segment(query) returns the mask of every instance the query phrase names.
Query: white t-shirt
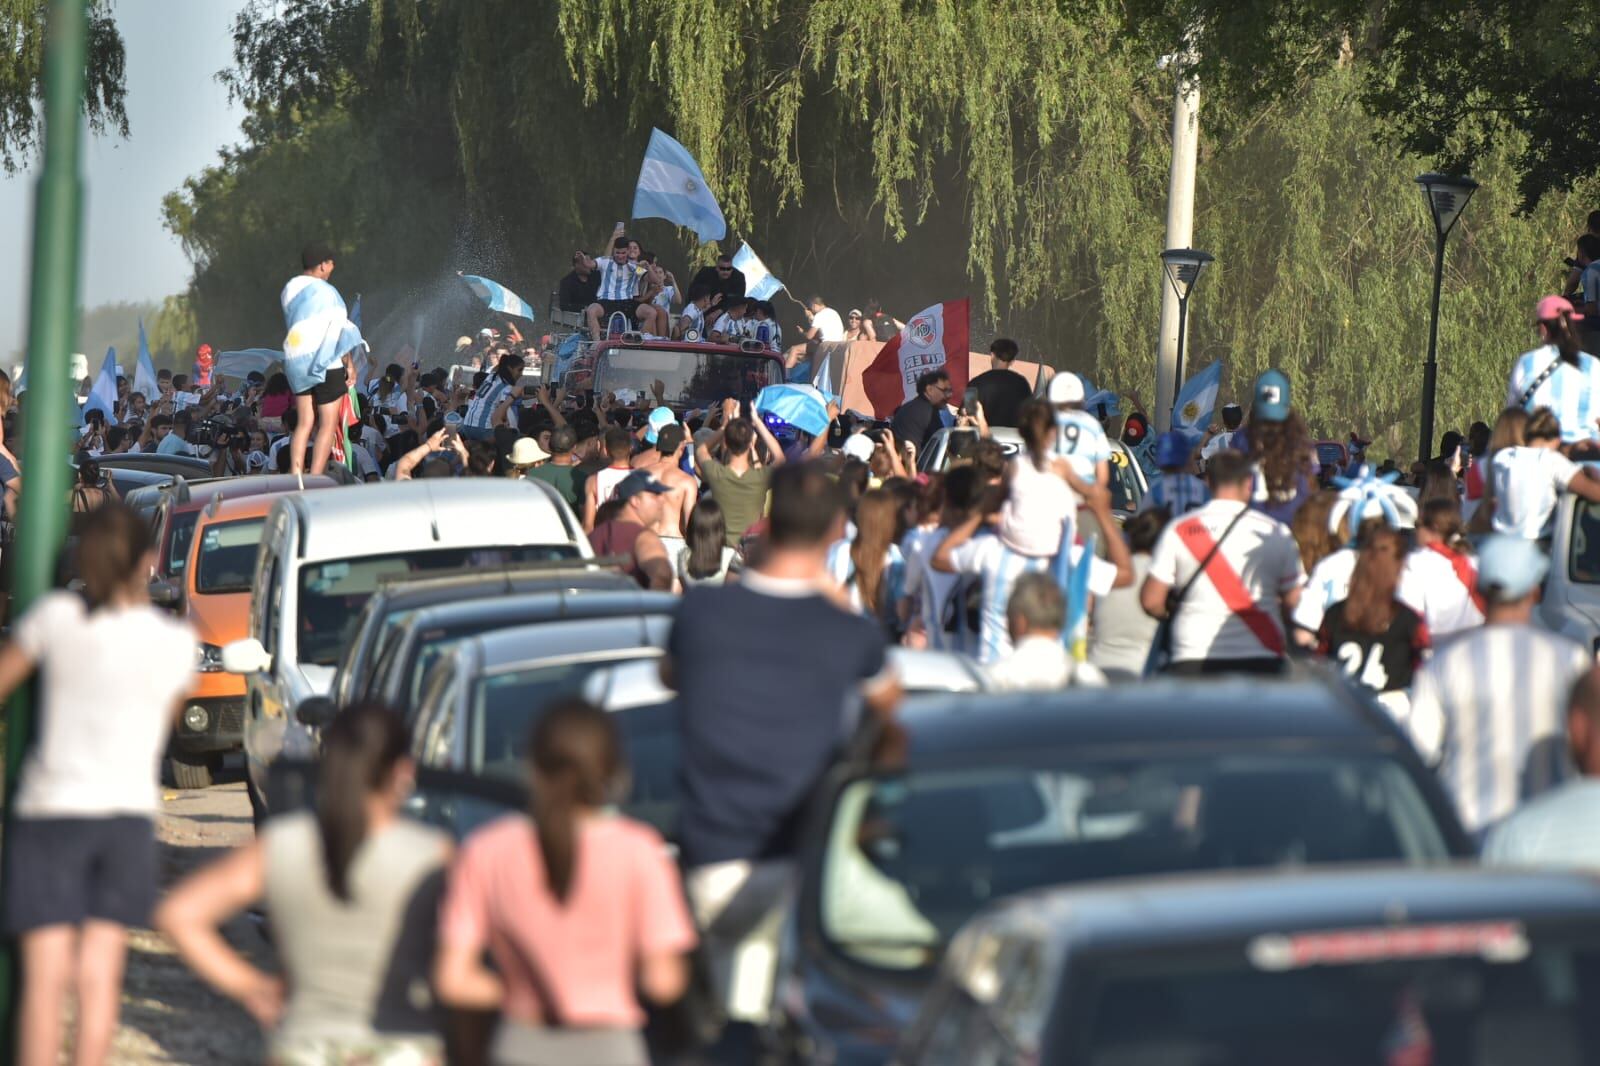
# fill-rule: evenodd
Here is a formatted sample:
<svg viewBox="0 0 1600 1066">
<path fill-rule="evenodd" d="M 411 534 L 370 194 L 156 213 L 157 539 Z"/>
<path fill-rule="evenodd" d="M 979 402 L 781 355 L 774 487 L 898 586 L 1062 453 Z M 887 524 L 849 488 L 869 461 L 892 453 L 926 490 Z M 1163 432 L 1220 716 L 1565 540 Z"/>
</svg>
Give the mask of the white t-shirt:
<svg viewBox="0 0 1600 1066">
<path fill-rule="evenodd" d="M 1408 555 L 1401 578 L 1399 598 L 1424 618 L 1435 644 L 1445 637 L 1484 624 L 1484 615 L 1472 598 L 1472 590 L 1445 555 L 1430 548 L 1418 548 Z M 1471 557 L 1464 557 L 1472 585 L 1476 583 L 1476 563 Z"/>
<path fill-rule="evenodd" d="M 845 340 L 845 331 L 843 322 L 837 311 L 831 308 L 826 307 L 812 316 L 811 325 L 818 330 L 817 339 L 822 342 L 841 342 Z"/>
<path fill-rule="evenodd" d="M 81 596 L 58 590 L 44 595 L 15 626 L 14 640 L 38 666 L 42 693 L 37 744 L 22 768 L 15 813 L 30 818 L 155 814 L 159 809 L 158 769 L 173 723 L 175 704 L 192 687 L 196 662 L 194 635 L 187 625 L 150 606 L 89 611 Z"/>
<path fill-rule="evenodd" d="M 914 608 L 921 619 L 930 649 L 939 650 L 964 651 L 967 643 L 963 610 L 954 609 L 955 629 L 947 632 L 944 628 L 946 604 L 962 581 L 960 575 L 934 570 L 931 565 L 932 557 L 950 531 L 941 525 L 932 529 L 915 528 L 907 532 L 901 543 L 906 566 L 905 595 L 913 600 Z"/>
<path fill-rule="evenodd" d="M 1096 480 L 1098 462 L 1110 460 L 1111 447 L 1100 421 L 1086 411 L 1074 409 L 1056 414 L 1058 432 L 1056 453 L 1069 461 L 1078 477 L 1092 484 Z"/>
<path fill-rule="evenodd" d="M 1555 449 L 1531 447 L 1508 447 L 1495 453 L 1490 466 L 1496 506 L 1492 524 L 1497 533 L 1529 539 L 1538 539 L 1549 534 L 1559 496 L 1580 472 L 1580 467 Z"/>
<path fill-rule="evenodd" d="M 1296 544 L 1288 527 L 1260 511 L 1249 510 L 1223 541 L 1207 575 L 1193 583 L 1172 624 L 1172 655 L 1175 662 L 1209 659 L 1242 659 L 1268 657 L 1273 655 L 1222 598 L 1211 577 L 1224 564 L 1238 576 L 1254 603 L 1281 632 L 1281 597 L 1306 580 Z M 1199 561 L 1179 537 L 1178 528 L 1200 521 L 1214 543 L 1247 505 L 1234 500 L 1214 500 L 1164 529 L 1154 549 L 1149 576 L 1178 590 L 1198 571 Z"/>
</svg>

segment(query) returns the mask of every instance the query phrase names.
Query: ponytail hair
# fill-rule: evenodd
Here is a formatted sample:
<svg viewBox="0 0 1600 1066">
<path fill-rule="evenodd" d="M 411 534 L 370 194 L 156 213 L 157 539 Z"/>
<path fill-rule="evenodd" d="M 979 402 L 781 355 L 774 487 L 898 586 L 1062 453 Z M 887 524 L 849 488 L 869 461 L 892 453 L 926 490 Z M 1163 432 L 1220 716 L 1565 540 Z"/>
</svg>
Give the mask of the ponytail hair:
<svg viewBox="0 0 1600 1066">
<path fill-rule="evenodd" d="M 108 606 L 120 590 L 130 585 L 139 575 L 140 565 L 152 547 L 149 529 L 129 507 L 110 498 L 102 505 L 78 517 L 77 568 L 90 611 Z"/>
<path fill-rule="evenodd" d="M 352 902 L 348 868 L 368 833 L 366 801 L 370 795 L 384 789 L 390 783 L 395 767 L 406 754 L 408 735 L 401 715 L 376 703 L 361 703 L 340 712 L 323 732 L 316 814 L 321 842 L 326 882 L 330 892 L 342 902 Z"/>
<path fill-rule="evenodd" d="M 550 892 L 559 903 L 565 903 L 571 892 L 577 861 L 577 820 L 579 808 L 605 806 L 621 770 L 620 744 L 614 723 L 604 711 L 578 698 L 556 701 L 535 723 L 529 747 L 530 766 L 534 773 L 532 815 Z"/>
<path fill-rule="evenodd" d="M 1036 469 L 1043 471 L 1047 468 L 1056 441 L 1057 429 L 1054 411 L 1047 404 L 1037 400 L 1028 400 L 1022 405 L 1018 418 L 1018 431 L 1022 438 L 1028 455 Z"/>
<path fill-rule="evenodd" d="M 1547 340 L 1558 348 L 1559 358 L 1576 367 L 1582 344 L 1568 312 L 1562 312 L 1556 319 L 1540 319 L 1539 325 Z"/>
<path fill-rule="evenodd" d="M 1445 546 L 1459 554 L 1470 553 L 1471 547 L 1465 535 L 1465 526 L 1458 503 L 1453 500 L 1438 498 L 1423 504 L 1417 525 L 1440 537 Z"/>
</svg>

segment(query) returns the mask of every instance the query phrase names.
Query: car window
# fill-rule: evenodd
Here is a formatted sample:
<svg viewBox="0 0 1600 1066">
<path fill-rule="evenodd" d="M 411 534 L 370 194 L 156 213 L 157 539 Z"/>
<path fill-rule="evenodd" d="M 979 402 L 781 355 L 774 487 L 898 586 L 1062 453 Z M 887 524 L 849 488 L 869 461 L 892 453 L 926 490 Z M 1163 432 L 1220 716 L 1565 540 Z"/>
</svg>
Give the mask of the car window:
<svg viewBox="0 0 1600 1066">
<path fill-rule="evenodd" d="M 178 575 L 184 572 L 195 529 L 199 515 L 198 511 L 192 510 L 173 514 L 170 521 L 171 529 L 168 559 L 168 575 Z"/>
<path fill-rule="evenodd" d="M 1590 502 L 1576 501 L 1570 549 L 1569 571 L 1571 580 L 1580 583 L 1600 583 L 1600 505 Z"/>
<path fill-rule="evenodd" d="M 1070 1030 L 1083 1035 L 1087 1053 L 1073 1059 L 1096 1066 L 1151 1062 L 1184 1066 L 1205 1063 L 1521 1063 L 1568 1066 L 1600 1061 L 1600 1032 L 1593 1007 L 1600 1001 L 1600 950 L 1593 929 L 1532 937 L 1510 922 L 1519 948 L 1502 953 L 1453 952 L 1422 958 L 1330 960 L 1306 968 L 1266 969 L 1253 964 L 1254 946 L 1244 951 L 1158 955 L 1115 970 L 1074 1002 L 1091 1007 L 1091 1016 L 1075 1018 Z M 1370 930 L 1351 934 L 1373 940 Z M 1455 926 L 1465 937 L 1474 927 Z M 1291 944 L 1301 937 L 1273 937 Z"/>
<path fill-rule="evenodd" d="M 197 553 L 196 592 L 204 594 L 248 592 L 251 588 L 260 541 L 265 527 L 264 517 L 209 524 L 203 532 Z"/>
<path fill-rule="evenodd" d="M 1404 766 L 1380 755 L 1238 755 L 1098 762 L 1060 768 L 1003 767 L 916 773 L 857 781 L 843 790 L 832 812 L 824 854 L 818 915 L 824 934 L 841 952 L 864 963 L 896 970 L 931 966 L 954 931 L 990 901 L 1044 885 L 1179 871 L 1363 861 L 1432 862 L 1447 859 L 1447 842 Z"/>
<path fill-rule="evenodd" d="M 1142 497 L 1137 474 L 1127 452 L 1115 447 L 1111 449 L 1110 464 L 1110 480 L 1111 506 L 1113 510 L 1126 512 L 1136 510 Z"/>
<path fill-rule="evenodd" d="M 261 641 L 267 653 L 276 655 L 278 648 L 278 628 L 281 618 L 281 565 L 279 557 L 274 553 L 268 566 L 264 587 L 256 588 L 254 595 L 260 606 L 260 615 L 257 621 Z"/>
</svg>

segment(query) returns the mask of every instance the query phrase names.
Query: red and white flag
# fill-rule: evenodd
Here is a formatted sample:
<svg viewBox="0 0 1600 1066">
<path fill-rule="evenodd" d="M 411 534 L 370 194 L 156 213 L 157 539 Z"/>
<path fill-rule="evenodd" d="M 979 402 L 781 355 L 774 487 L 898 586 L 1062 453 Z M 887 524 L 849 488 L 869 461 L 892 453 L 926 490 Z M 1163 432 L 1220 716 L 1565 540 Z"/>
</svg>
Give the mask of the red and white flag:
<svg viewBox="0 0 1600 1066">
<path fill-rule="evenodd" d="M 969 300 L 962 299 L 934 305 L 913 316 L 901 331 L 884 346 L 862 375 L 862 385 L 877 418 L 889 418 L 896 409 L 916 395 L 915 382 L 923 373 L 943 367 L 950 374 L 954 401 L 959 403 L 968 381 L 969 321 Z"/>
</svg>

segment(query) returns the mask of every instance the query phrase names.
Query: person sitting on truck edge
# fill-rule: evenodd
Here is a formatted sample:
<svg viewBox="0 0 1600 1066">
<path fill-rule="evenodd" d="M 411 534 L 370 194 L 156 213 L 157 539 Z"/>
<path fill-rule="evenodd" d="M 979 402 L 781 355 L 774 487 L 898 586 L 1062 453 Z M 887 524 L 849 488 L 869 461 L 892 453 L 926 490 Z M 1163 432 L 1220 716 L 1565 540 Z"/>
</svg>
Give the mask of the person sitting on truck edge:
<svg viewBox="0 0 1600 1066">
<path fill-rule="evenodd" d="M 746 297 L 731 297 L 724 301 L 726 310 L 711 328 L 711 339 L 720 343 L 737 344 L 749 335 L 750 323 L 747 314 L 750 302 Z"/>
<path fill-rule="evenodd" d="M 690 339 L 687 335 L 690 330 L 695 332 L 694 340 L 705 340 L 707 332 L 706 312 L 710 308 L 714 294 L 711 289 L 698 285 L 692 285 L 688 293 L 687 301 L 676 325 L 674 339 Z"/>
<path fill-rule="evenodd" d="M 752 303 L 751 312 L 753 317 L 750 335 L 756 339 L 762 341 L 767 350 L 775 354 L 782 354 L 782 329 L 776 318 L 776 312 L 772 302 L 765 300 L 757 300 Z"/>
<path fill-rule="evenodd" d="M 619 311 L 627 316 L 631 324 L 641 316 L 641 306 L 637 300 L 640 277 L 629 257 L 629 242 L 627 238 L 619 236 L 614 239 L 610 258 L 598 264 L 598 285 L 596 301 L 587 308 L 586 316 L 592 339 L 599 342 L 603 333 L 604 321 Z"/>
<path fill-rule="evenodd" d="M 575 252 L 572 259 L 573 269 L 561 280 L 558 291 L 558 306 L 561 311 L 580 314 L 584 314 L 589 306 L 595 302 L 598 294 L 599 278 L 596 272 L 597 262 L 581 250 Z"/>
</svg>

